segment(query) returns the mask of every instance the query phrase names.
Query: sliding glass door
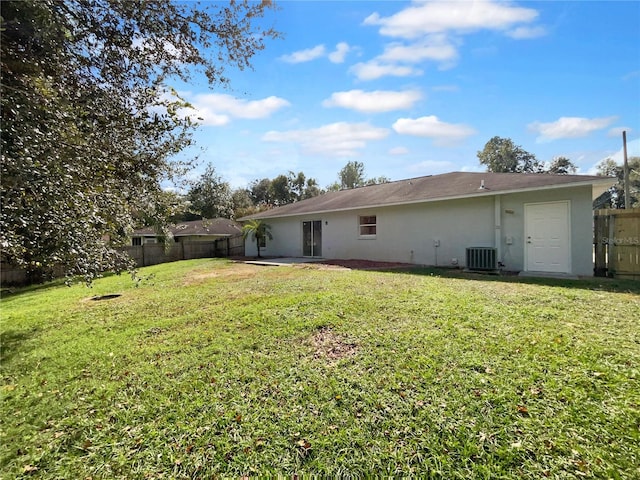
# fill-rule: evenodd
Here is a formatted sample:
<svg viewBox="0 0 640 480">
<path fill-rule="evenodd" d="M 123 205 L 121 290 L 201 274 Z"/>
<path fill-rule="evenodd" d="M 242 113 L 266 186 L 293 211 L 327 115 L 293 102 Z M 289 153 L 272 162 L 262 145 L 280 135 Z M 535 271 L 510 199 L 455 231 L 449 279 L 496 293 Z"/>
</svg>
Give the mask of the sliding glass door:
<svg viewBox="0 0 640 480">
<path fill-rule="evenodd" d="M 322 223 L 319 219 L 315 221 L 307 221 L 303 222 L 303 256 L 314 257 L 318 257 L 322 255 Z"/>
</svg>

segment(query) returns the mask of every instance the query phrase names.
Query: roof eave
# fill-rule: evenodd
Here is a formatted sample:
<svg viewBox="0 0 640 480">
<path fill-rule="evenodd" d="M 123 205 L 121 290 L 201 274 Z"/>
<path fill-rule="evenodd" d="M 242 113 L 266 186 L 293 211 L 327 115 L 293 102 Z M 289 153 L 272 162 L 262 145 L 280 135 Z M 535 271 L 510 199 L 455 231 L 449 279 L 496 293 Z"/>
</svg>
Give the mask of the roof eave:
<svg viewBox="0 0 640 480">
<path fill-rule="evenodd" d="M 472 194 L 466 194 L 408 201 L 373 204 L 364 205 L 334 209 L 323 209 L 307 212 L 289 213 L 280 215 L 266 216 L 260 216 L 260 213 L 238 219 L 238 221 L 245 221 L 253 219 L 266 219 L 283 218 L 314 215 L 331 212 L 338 212 L 387 207 L 425 203 L 430 203 L 451 200 L 456 200 L 470 198 L 486 197 L 494 195 L 525 193 L 533 191 L 590 186 L 599 185 L 611 185 L 615 184 L 617 180 L 606 176 L 603 180 L 591 180 L 579 182 L 558 184 L 505 190 L 499 190 L 495 191 L 488 189 Z M 260 212 L 267 213 L 270 211 Z"/>
</svg>

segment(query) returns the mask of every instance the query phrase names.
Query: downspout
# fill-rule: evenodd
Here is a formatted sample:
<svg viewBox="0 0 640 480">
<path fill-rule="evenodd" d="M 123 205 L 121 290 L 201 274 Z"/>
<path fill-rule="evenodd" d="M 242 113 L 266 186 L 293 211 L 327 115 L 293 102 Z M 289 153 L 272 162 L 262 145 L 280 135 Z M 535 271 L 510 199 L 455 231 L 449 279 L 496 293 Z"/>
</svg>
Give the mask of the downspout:
<svg viewBox="0 0 640 480">
<path fill-rule="evenodd" d="M 502 262 L 502 240 L 501 217 L 501 195 L 494 195 L 494 223 L 495 227 L 494 234 L 494 246 L 496 249 L 496 256 L 499 266 Z"/>
</svg>

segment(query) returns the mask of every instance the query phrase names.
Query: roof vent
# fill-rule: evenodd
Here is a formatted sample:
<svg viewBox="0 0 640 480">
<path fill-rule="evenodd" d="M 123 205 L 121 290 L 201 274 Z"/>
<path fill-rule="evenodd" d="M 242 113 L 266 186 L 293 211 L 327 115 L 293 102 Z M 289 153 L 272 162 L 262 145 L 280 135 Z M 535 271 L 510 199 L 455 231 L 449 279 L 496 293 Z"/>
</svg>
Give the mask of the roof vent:
<svg viewBox="0 0 640 480">
<path fill-rule="evenodd" d="M 481 186 L 480 184 L 479 190 L 484 190 L 486 189 L 485 184 L 485 182 L 483 178 L 481 181 Z"/>
</svg>

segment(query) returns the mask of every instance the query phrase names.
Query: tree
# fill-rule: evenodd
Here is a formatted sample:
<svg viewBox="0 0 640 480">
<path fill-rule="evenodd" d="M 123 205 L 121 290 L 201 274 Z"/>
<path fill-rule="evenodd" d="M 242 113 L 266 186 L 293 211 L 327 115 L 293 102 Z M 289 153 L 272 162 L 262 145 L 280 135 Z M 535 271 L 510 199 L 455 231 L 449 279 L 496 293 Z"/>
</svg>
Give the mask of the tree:
<svg viewBox="0 0 640 480">
<path fill-rule="evenodd" d="M 319 186 L 316 179 L 312 178 L 307 178 L 303 172 L 294 173 L 293 171 L 289 171 L 288 179 L 290 192 L 291 192 L 291 197 L 294 202 L 314 197 L 319 195 L 324 192 Z"/>
<path fill-rule="evenodd" d="M 575 174 L 577 170 L 577 166 L 569 159 L 560 155 L 559 157 L 554 157 L 549 166 L 545 170 L 546 173 L 555 174 Z"/>
<path fill-rule="evenodd" d="M 306 179 L 306 184 L 300 200 L 302 200 L 314 197 L 320 195 L 324 192 L 320 187 L 316 179 L 312 178 Z"/>
<path fill-rule="evenodd" d="M 339 179 L 339 182 L 335 182 L 327 187 L 326 191 L 338 191 L 344 189 L 348 189 L 391 182 L 387 176 L 374 177 L 366 179 L 364 175 L 365 170 L 363 162 L 349 161 L 340 171 L 338 175 Z"/>
<path fill-rule="evenodd" d="M 272 179 L 264 178 L 260 180 L 254 180 L 251 184 L 249 190 L 249 194 L 255 206 L 279 206 L 295 202 L 321 194 L 322 192 L 316 180 L 312 178 L 307 179 L 303 172 L 296 173 L 289 171 L 287 176 L 282 174 Z"/>
<path fill-rule="evenodd" d="M 298 172 L 296 175 L 293 171 L 289 171 L 288 176 L 288 181 L 290 190 L 295 199 L 298 200 L 304 199 L 306 184 L 306 177 L 303 172 Z"/>
<path fill-rule="evenodd" d="M 191 203 L 191 209 L 204 218 L 231 218 L 233 215 L 233 202 L 231 190 L 229 184 L 223 181 L 221 177 L 217 175 L 215 169 L 212 165 L 208 165 L 205 171 L 188 192 L 188 198 Z"/>
<path fill-rule="evenodd" d="M 384 176 L 381 176 L 376 178 L 374 177 L 370 178 L 365 181 L 365 185 L 373 185 L 387 183 L 391 182 L 391 181 L 388 177 Z"/>
<path fill-rule="evenodd" d="M 364 172 L 364 164 L 361 162 L 353 161 L 349 161 L 339 172 L 340 185 L 342 189 L 349 189 L 359 187 L 365 185 Z"/>
<path fill-rule="evenodd" d="M 233 208 L 233 218 L 240 218 L 244 216 L 249 214 L 254 213 L 254 207 L 253 203 L 249 194 L 249 190 L 245 188 L 238 188 L 233 191 L 231 197 Z"/>
<path fill-rule="evenodd" d="M 597 165 L 597 174 L 602 176 L 617 177 L 617 183 L 607 190 L 594 201 L 594 208 L 608 208 L 621 209 L 626 208 L 624 194 L 624 167 L 617 164 L 612 158 L 606 158 Z M 640 207 L 640 157 L 632 157 L 628 159 L 631 208 Z"/>
<path fill-rule="evenodd" d="M 261 257 L 260 248 L 261 243 L 267 238 L 271 240 L 273 237 L 271 231 L 270 232 L 271 227 L 267 224 L 261 220 L 257 219 L 258 220 L 251 220 L 244 224 L 242 229 L 243 235 L 245 239 L 249 236 L 257 243 L 257 255 L 259 259 Z"/>
<path fill-rule="evenodd" d="M 339 182 L 336 181 L 331 184 L 328 185 L 325 190 L 328 192 L 336 192 L 341 190 L 341 186 Z"/>
<path fill-rule="evenodd" d="M 596 166 L 597 170 L 597 175 L 602 176 L 607 176 L 614 177 L 618 175 L 618 171 L 620 167 L 612 158 L 608 157 L 609 158 L 604 159 Z"/>
<path fill-rule="evenodd" d="M 519 146 L 515 145 L 511 139 L 495 136 L 486 143 L 483 150 L 476 153 L 481 164 L 486 166 L 488 172 L 537 173 L 542 172 L 543 168 L 534 155 L 526 151 Z"/>
<path fill-rule="evenodd" d="M 286 175 L 279 175 L 271 180 L 271 197 L 274 205 L 279 206 L 291 203 L 295 200 L 295 196 L 292 191 L 289 179 Z"/>
<path fill-rule="evenodd" d="M 173 79 L 188 80 L 192 72 L 203 71 L 211 85 L 228 85 L 225 67 L 247 68 L 253 55 L 264 48 L 264 41 L 279 34 L 258 25 L 271 4 L 242 1 L 199 8 L 196 4 L 163 0 L 27 0 L 1 2 L 0 48 L 1 56 L 0 100 L 2 128 L 0 243 L 4 259 L 25 268 L 34 278 L 55 266 L 62 267 L 68 276 L 80 275 L 89 281 L 107 270 L 120 270 L 130 265 L 128 258 L 113 247 L 124 244 L 138 217 L 147 217 L 159 225 L 166 223 L 161 181 L 178 179 L 191 163 L 171 160 L 190 143 L 194 124 L 180 110 L 188 105 L 177 97 L 168 86 Z"/>
<path fill-rule="evenodd" d="M 268 178 L 264 178 L 259 180 L 254 180 L 250 185 L 249 190 L 249 194 L 254 205 L 258 205 L 269 206 L 273 204 L 273 198 L 271 184 L 271 180 Z"/>
</svg>

